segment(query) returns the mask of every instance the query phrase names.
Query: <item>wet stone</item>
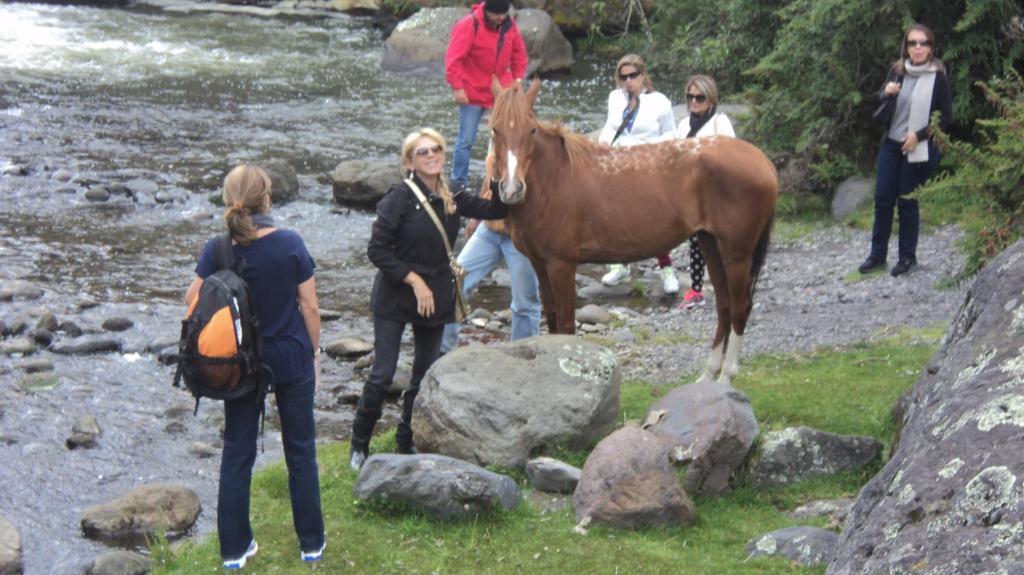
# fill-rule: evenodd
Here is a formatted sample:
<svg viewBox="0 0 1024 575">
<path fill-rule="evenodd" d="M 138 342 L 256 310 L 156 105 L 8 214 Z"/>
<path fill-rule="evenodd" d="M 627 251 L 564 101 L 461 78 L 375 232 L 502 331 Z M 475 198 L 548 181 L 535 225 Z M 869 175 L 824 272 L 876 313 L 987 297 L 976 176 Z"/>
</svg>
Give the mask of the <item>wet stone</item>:
<svg viewBox="0 0 1024 575">
<path fill-rule="evenodd" d="M 7 163 L 0 167 L 0 174 L 7 176 L 26 176 L 29 172 L 28 167 L 23 164 L 13 163 Z"/>
<path fill-rule="evenodd" d="M 36 323 L 35 328 L 38 330 L 43 330 L 51 332 L 55 331 L 59 328 L 59 323 L 55 315 L 49 311 L 45 311 L 39 318 Z"/>
<path fill-rule="evenodd" d="M 40 372 L 30 374 L 23 378 L 18 384 L 19 389 L 28 392 L 36 392 L 52 390 L 58 386 L 60 382 L 58 376 L 51 372 Z"/>
<path fill-rule="evenodd" d="M 83 330 L 74 322 L 69 320 L 64 320 L 60 325 L 58 331 L 62 332 L 69 337 L 79 337 L 83 334 Z"/>
<path fill-rule="evenodd" d="M 53 333 L 44 329 L 34 329 L 29 332 L 29 337 L 39 345 L 43 347 L 48 347 L 52 342 L 54 338 Z"/>
<path fill-rule="evenodd" d="M 169 191 L 161 190 L 154 195 L 155 201 L 160 204 L 174 203 L 175 199 L 175 195 Z"/>
<path fill-rule="evenodd" d="M 27 300 L 35 300 L 43 297 L 43 290 L 31 283 L 23 280 L 14 280 L 12 281 L 0 282 L 0 291 L 11 292 L 11 297 L 6 299 Z"/>
<path fill-rule="evenodd" d="M 59 169 L 51 174 L 51 179 L 58 182 L 67 183 L 72 181 L 74 177 L 74 173 L 68 170 L 64 169 Z"/>
<path fill-rule="evenodd" d="M 151 571 L 151 562 L 149 558 L 141 554 L 128 551 L 117 550 L 105 553 L 95 559 L 91 565 L 85 570 L 85 575 L 145 575 Z"/>
<path fill-rule="evenodd" d="M 44 372 L 51 372 L 55 369 L 53 363 L 47 359 L 40 358 L 23 362 L 17 367 L 26 373 L 30 374 Z"/>
<path fill-rule="evenodd" d="M 121 344 L 119 340 L 103 339 L 92 339 L 88 340 L 58 344 L 50 350 L 56 353 L 66 355 L 85 355 L 99 353 L 117 352 L 121 350 Z"/>
<path fill-rule="evenodd" d="M 169 434 L 182 434 L 187 432 L 188 428 L 185 424 L 179 421 L 172 421 L 165 426 L 164 431 Z"/>
<path fill-rule="evenodd" d="M 92 202 L 105 202 L 109 201 L 111 194 L 107 188 L 101 187 L 94 187 L 85 192 L 85 198 Z"/>
<path fill-rule="evenodd" d="M 130 329 L 134 325 L 131 319 L 119 317 L 111 317 L 103 321 L 102 328 L 107 331 L 120 332 Z"/>
<path fill-rule="evenodd" d="M 54 190 L 54 193 L 59 194 L 63 194 L 70 195 L 77 194 L 78 190 L 76 187 L 70 186 L 63 186 Z"/>
<path fill-rule="evenodd" d="M 6 323 L 1 319 L 0 320 L 0 337 L 5 337 L 8 333 L 8 331 Z"/>
<path fill-rule="evenodd" d="M 75 422 L 72 428 L 72 435 L 67 439 L 66 443 L 67 449 L 86 448 L 92 448 L 97 445 L 97 441 L 101 433 L 96 417 L 92 415 L 85 415 L 79 417 Z"/>
<path fill-rule="evenodd" d="M 28 329 L 28 325 L 26 321 L 22 319 L 16 319 L 10 323 L 7 330 L 6 335 L 11 336 L 21 335 Z"/>
<path fill-rule="evenodd" d="M 76 304 L 77 308 L 82 311 L 94 308 L 99 306 L 99 302 L 91 299 L 81 299 Z"/>
<path fill-rule="evenodd" d="M 19 338 L 17 339 L 0 342 L 0 355 L 29 355 L 35 352 L 37 348 L 36 344 L 33 340 L 26 338 Z"/>
<path fill-rule="evenodd" d="M 13 292 L 11 290 L 5 289 L 0 288 L 0 302 L 5 302 L 13 300 L 14 296 Z"/>
<path fill-rule="evenodd" d="M 220 449 L 216 446 L 210 443 L 202 442 L 194 442 L 188 447 L 188 452 L 198 458 L 203 459 L 214 457 L 220 453 Z"/>
</svg>

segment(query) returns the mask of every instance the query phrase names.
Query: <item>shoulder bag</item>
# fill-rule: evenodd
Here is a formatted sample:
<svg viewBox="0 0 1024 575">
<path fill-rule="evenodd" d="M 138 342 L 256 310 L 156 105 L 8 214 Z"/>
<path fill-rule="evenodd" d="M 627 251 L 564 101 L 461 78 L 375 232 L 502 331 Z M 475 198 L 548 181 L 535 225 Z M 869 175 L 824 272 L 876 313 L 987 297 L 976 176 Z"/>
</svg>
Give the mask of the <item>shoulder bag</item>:
<svg viewBox="0 0 1024 575">
<path fill-rule="evenodd" d="M 442 237 L 449 261 L 450 268 L 455 279 L 455 296 L 456 300 L 455 313 L 455 321 L 460 324 L 467 314 L 462 293 L 463 278 L 466 272 L 464 268 L 457 261 L 454 255 L 445 229 L 437 215 L 422 192 L 412 178 L 407 178 L 403 181 L 414 193 L 426 212 L 430 216 Z"/>
</svg>

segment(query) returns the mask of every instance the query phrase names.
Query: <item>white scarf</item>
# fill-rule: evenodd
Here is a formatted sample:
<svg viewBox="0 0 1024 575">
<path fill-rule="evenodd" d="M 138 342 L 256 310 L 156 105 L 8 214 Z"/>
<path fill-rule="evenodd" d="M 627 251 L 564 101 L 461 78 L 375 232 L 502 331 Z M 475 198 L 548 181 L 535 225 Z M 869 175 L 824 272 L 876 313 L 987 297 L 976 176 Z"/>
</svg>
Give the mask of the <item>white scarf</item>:
<svg viewBox="0 0 1024 575">
<path fill-rule="evenodd" d="M 928 125 L 930 120 L 930 114 L 932 98 L 936 75 L 938 68 L 933 61 L 920 65 L 913 65 L 908 58 L 904 65 L 907 75 L 917 78 L 911 98 L 908 126 L 909 131 L 914 132 Z M 907 155 L 907 162 L 912 163 L 927 162 L 929 158 L 927 142 L 920 142 L 913 151 Z"/>
</svg>

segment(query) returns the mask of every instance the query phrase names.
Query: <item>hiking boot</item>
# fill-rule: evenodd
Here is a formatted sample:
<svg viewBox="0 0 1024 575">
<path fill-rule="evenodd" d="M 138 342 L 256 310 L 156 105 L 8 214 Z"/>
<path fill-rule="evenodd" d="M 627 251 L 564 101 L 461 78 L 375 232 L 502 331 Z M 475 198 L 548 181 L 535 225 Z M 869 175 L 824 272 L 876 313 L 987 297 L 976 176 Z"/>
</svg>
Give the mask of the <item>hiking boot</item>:
<svg viewBox="0 0 1024 575">
<path fill-rule="evenodd" d="M 353 448 L 351 452 L 349 464 L 351 469 L 354 471 L 360 471 L 368 456 L 367 452 L 357 448 Z"/>
<path fill-rule="evenodd" d="M 916 264 L 916 260 L 899 260 L 890 272 L 893 277 L 897 277 L 904 274 L 908 273 Z"/>
<path fill-rule="evenodd" d="M 418 450 L 412 444 L 406 445 L 399 444 L 397 448 L 397 453 L 407 455 L 414 455 L 418 454 Z"/>
<path fill-rule="evenodd" d="M 679 292 L 680 285 L 675 272 L 671 266 L 667 266 L 662 268 L 661 267 L 661 272 L 663 284 L 663 291 L 667 294 L 674 294 Z"/>
<path fill-rule="evenodd" d="M 257 542 L 253 539 L 245 552 L 240 558 L 227 560 L 227 559 L 223 561 L 223 568 L 230 570 L 240 570 L 244 567 L 248 559 L 254 556 L 257 552 L 259 548 Z"/>
<path fill-rule="evenodd" d="M 684 296 L 680 306 L 686 309 L 691 309 L 698 305 L 702 305 L 705 303 L 705 299 L 701 290 L 695 290 L 691 288 Z"/>
<path fill-rule="evenodd" d="M 312 551 L 301 551 L 300 556 L 303 562 L 310 563 L 317 562 L 322 559 L 324 550 L 326 546 L 326 538 L 323 544 L 318 550 Z"/>
<path fill-rule="evenodd" d="M 886 259 L 871 255 L 858 267 L 858 271 L 863 274 L 865 274 L 885 268 L 886 263 Z"/>
<path fill-rule="evenodd" d="M 609 266 L 609 272 L 604 275 L 601 280 L 602 283 L 607 286 L 613 286 L 617 285 L 623 281 L 629 279 L 631 274 L 628 266 L 621 264 L 613 264 Z"/>
</svg>

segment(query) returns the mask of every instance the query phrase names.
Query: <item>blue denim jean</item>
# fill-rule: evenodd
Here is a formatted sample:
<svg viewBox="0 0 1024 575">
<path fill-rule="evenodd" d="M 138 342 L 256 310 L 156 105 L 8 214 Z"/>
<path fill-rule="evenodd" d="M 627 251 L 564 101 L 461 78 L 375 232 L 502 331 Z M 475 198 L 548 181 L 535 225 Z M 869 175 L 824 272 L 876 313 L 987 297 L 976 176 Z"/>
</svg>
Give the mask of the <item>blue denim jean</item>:
<svg viewBox="0 0 1024 575">
<path fill-rule="evenodd" d="M 483 107 L 476 105 L 459 105 L 459 127 L 452 158 L 452 169 L 451 182 L 455 183 L 464 184 L 468 182 L 469 165 L 472 149 L 484 111 Z"/>
<path fill-rule="evenodd" d="M 503 258 L 508 268 L 511 282 L 512 340 L 539 335 L 542 308 L 539 293 L 538 279 L 528 258 L 518 251 L 510 237 L 492 230 L 481 223 L 458 256 L 458 261 L 467 271 L 463 281 L 463 295 L 467 298 L 480 281 L 493 271 Z M 441 351 L 446 353 L 457 346 L 459 323 L 446 324 Z"/>
<path fill-rule="evenodd" d="M 313 406 L 315 381 L 312 373 L 307 377 L 275 383 L 275 397 L 280 420 L 294 526 L 301 550 L 308 551 L 317 550 L 323 545 L 325 536 L 321 505 L 316 451 Z M 250 487 L 253 467 L 257 452 L 261 402 L 257 392 L 238 399 L 224 402 L 225 416 L 224 443 L 222 455 L 218 498 L 217 521 L 221 556 L 225 559 L 234 559 L 242 556 L 253 538 L 250 522 Z"/>
<path fill-rule="evenodd" d="M 928 180 L 935 170 L 940 158 L 939 149 L 929 141 L 918 145 L 929 145 L 929 158 L 927 162 L 909 163 L 902 151 L 900 142 L 886 138 L 881 145 L 877 160 L 877 170 L 874 200 L 875 209 L 870 255 L 881 260 L 887 260 L 888 244 L 892 229 L 894 208 L 898 209 L 899 225 L 898 254 L 899 261 L 916 261 L 916 253 L 920 224 L 918 200 L 905 197 Z"/>
</svg>

